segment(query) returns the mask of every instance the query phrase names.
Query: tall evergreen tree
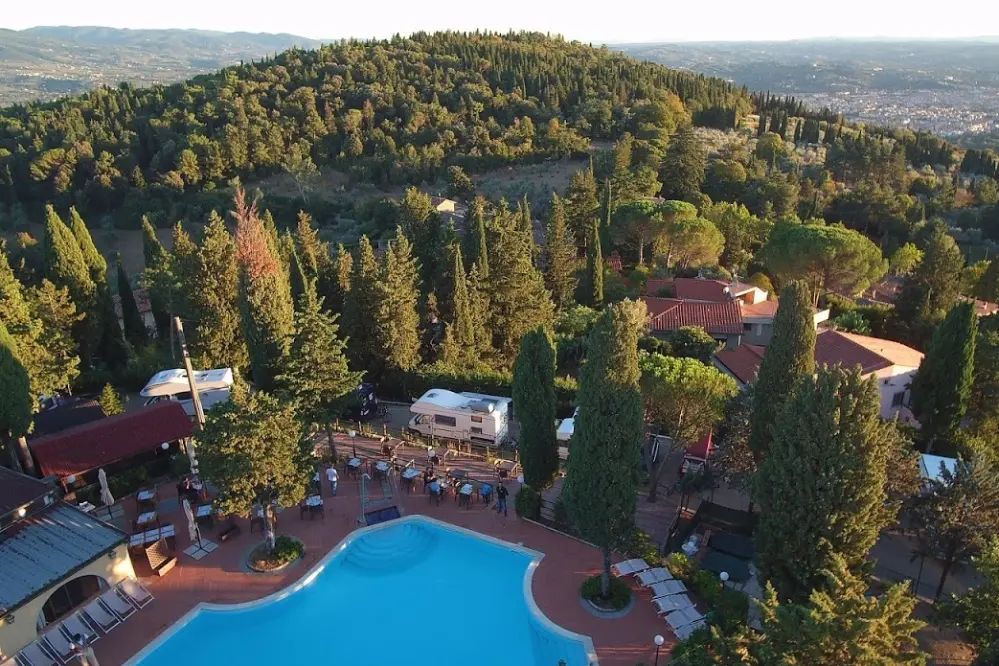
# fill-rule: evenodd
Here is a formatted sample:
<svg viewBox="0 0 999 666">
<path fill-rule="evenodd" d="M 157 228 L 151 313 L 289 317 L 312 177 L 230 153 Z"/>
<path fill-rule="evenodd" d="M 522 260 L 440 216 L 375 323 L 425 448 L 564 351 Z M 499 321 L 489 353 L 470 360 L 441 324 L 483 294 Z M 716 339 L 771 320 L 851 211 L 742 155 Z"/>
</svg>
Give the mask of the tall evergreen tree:
<svg viewBox="0 0 999 666">
<path fill-rule="evenodd" d="M 561 199 L 554 192 L 549 210 L 549 216 L 545 247 L 546 251 L 545 282 L 557 308 L 563 310 L 573 305 L 577 281 L 575 275 L 575 263 L 576 254 L 575 245 L 569 237 L 566 224 L 565 209 Z"/>
<path fill-rule="evenodd" d="M 790 282 L 781 292 L 780 303 L 774 321 L 774 333 L 760 368 L 755 384 L 752 424 L 749 446 L 760 465 L 765 459 L 771 443 L 772 430 L 783 407 L 803 377 L 813 374 L 815 366 L 814 355 L 816 336 L 811 297 L 804 282 Z"/>
<path fill-rule="evenodd" d="M 999 259 L 993 259 L 988 265 L 982 276 L 979 280 L 975 288 L 975 297 L 987 302 L 996 303 L 999 299 Z"/>
<path fill-rule="evenodd" d="M 140 346 L 146 343 L 148 339 L 148 333 L 136 303 L 129 278 L 123 266 L 120 255 L 116 257 L 116 267 L 118 287 L 118 293 L 122 314 L 122 318 L 125 337 L 134 346 Z M 117 326 L 117 320 L 113 323 Z"/>
<path fill-rule="evenodd" d="M 946 225 L 931 222 L 922 245 L 923 258 L 912 274 L 908 276 L 895 302 L 895 319 L 908 341 L 921 348 L 929 340 L 935 327 L 941 322 L 960 295 L 960 280 L 964 259 L 960 249 L 947 230 Z"/>
<path fill-rule="evenodd" d="M 242 189 L 237 189 L 234 200 L 234 216 L 237 222 L 236 241 L 236 255 L 239 268 L 240 306 L 243 331 L 246 340 L 252 376 L 256 387 L 262 391 L 271 391 L 276 385 L 276 378 L 283 370 L 293 333 L 294 315 L 289 289 L 278 261 L 267 240 L 268 233 L 258 216 L 255 204 L 247 204 Z"/>
<path fill-rule="evenodd" d="M 159 338 L 166 338 L 170 329 L 169 290 L 169 254 L 157 238 L 155 229 L 144 215 L 142 219 L 143 241 L 143 251 L 145 271 L 143 277 L 142 282 L 149 292 L 150 296 L 150 303 Z"/>
<path fill-rule="evenodd" d="M 70 227 L 81 250 L 84 260 L 88 267 L 92 280 L 99 285 L 107 281 L 107 262 L 97 249 L 89 231 L 84 221 L 74 207 L 70 207 L 70 214 L 71 218 Z"/>
<path fill-rule="evenodd" d="M 306 292 L 314 289 L 314 279 L 309 276 L 308 271 L 302 261 L 297 249 L 293 244 L 291 251 L 289 272 L 290 284 L 290 290 L 293 301 L 296 305 L 303 303 Z M 310 300 L 315 297 L 314 293 L 309 296 Z"/>
<path fill-rule="evenodd" d="M 555 351 L 548 333 L 543 329 L 527 332 L 522 338 L 519 352 L 513 368 L 512 398 L 521 428 L 518 446 L 525 483 L 539 492 L 551 483 L 558 471 L 559 459 L 555 423 L 556 412 L 555 377 Z"/>
<path fill-rule="evenodd" d="M 587 248 L 586 278 L 583 284 L 584 291 L 582 300 L 592 307 L 600 307 L 603 303 L 604 297 L 603 288 L 604 266 L 598 225 L 593 225 Z"/>
<path fill-rule="evenodd" d="M 566 214 L 568 226 L 574 237 L 578 247 L 586 247 L 589 242 L 591 230 L 598 219 L 599 211 L 599 203 L 596 182 L 591 164 L 590 168 L 579 170 L 574 174 L 566 193 Z"/>
<path fill-rule="evenodd" d="M 31 427 L 34 401 L 32 397 L 28 372 L 18 359 L 15 342 L 0 319 L 0 384 L 3 388 L 3 398 L 0 402 L 0 436 L 3 440 L 13 469 L 21 470 L 21 458 L 18 453 L 20 447 L 24 453 L 28 448 L 23 439 Z M 30 463 L 30 452 L 24 459 Z M 19 448 L 17 441 L 22 443 Z"/>
<path fill-rule="evenodd" d="M 475 198 L 469 208 L 469 217 L 471 221 L 468 232 L 467 251 L 468 266 L 478 265 L 481 277 L 487 278 L 489 273 L 488 252 L 485 218 L 485 200 L 481 196 Z"/>
<path fill-rule="evenodd" d="M 532 264 L 528 234 L 498 220 L 490 246 L 489 267 L 490 327 L 493 332 L 493 341 L 500 363 L 509 367 L 518 352 L 521 338 L 527 332 L 540 327 L 551 328 L 554 314 L 553 306 L 542 277 Z"/>
<path fill-rule="evenodd" d="M 189 319 L 193 317 L 193 301 L 197 293 L 201 288 L 197 281 L 199 272 L 199 267 L 198 247 L 179 221 L 173 228 L 172 237 L 172 248 L 169 266 L 169 276 L 172 280 L 172 292 L 170 298 L 170 309 L 173 315 L 179 316 L 183 319 Z"/>
<path fill-rule="evenodd" d="M 373 370 L 378 349 L 375 334 L 377 327 L 379 296 L 378 286 L 379 276 L 379 268 L 371 244 L 366 236 L 362 236 L 352 261 L 352 272 L 350 280 L 350 290 L 347 295 L 344 316 L 349 339 L 348 347 L 354 367 L 367 370 Z"/>
<path fill-rule="evenodd" d="M 56 213 L 50 204 L 46 208 L 46 224 L 43 244 L 44 266 L 45 277 L 58 287 L 66 287 L 78 308 L 82 311 L 87 311 L 94 307 L 96 299 L 96 287 L 80 247 L 73 234 Z"/>
<path fill-rule="evenodd" d="M 306 277 L 313 280 L 318 280 L 320 268 L 323 264 L 328 262 L 328 247 L 320 241 L 318 233 L 314 227 L 311 216 L 304 212 L 299 212 L 295 238 L 298 255 Z"/>
<path fill-rule="evenodd" d="M 644 319 L 644 310 L 628 300 L 608 307 L 601 316 L 589 335 L 587 363 L 582 367 L 577 401 L 578 413 L 562 498 L 570 520 L 583 537 L 601 548 L 603 555 L 601 590 L 605 598 L 609 591 L 611 554 L 633 531 L 638 482 L 639 454 L 644 436 L 644 419 L 639 381 L 638 348 L 639 322 Z"/>
<path fill-rule="evenodd" d="M 894 520 L 893 507 L 887 503 L 888 459 L 900 446 L 897 428 L 880 419 L 880 393 L 875 379 L 863 381 L 859 369 L 847 370 L 839 368 L 819 368 L 816 378 L 806 374 L 793 397 L 786 403 L 775 425 L 770 448 L 756 478 L 754 497 L 761 510 L 755 537 L 761 571 L 783 599 L 803 602 L 823 581 L 823 571 L 831 565 L 833 552 L 842 557 L 849 568 L 857 573 L 883 530 Z"/>
<path fill-rule="evenodd" d="M 98 291 L 98 298 L 97 309 L 94 321 L 100 322 L 96 340 L 96 355 L 107 366 L 116 370 L 125 366 L 129 359 L 130 349 L 118 320 L 111 292 L 107 284 L 103 284 Z"/>
<path fill-rule="evenodd" d="M 322 297 L 323 306 L 326 311 L 336 314 L 344 313 L 345 304 L 350 287 L 350 279 L 353 266 L 353 256 L 339 243 L 335 252 L 329 261 L 323 262 L 320 266 L 320 270 L 316 287 L 318 295 Z"/>
<path fill-rule="evenodd" d="M 663 184 L 661 194 L 666 200 L 696 201 L 706 174 L 706 153 L 690 125 L 683 125 L 672 137 L 660 170 L 660 179 Z"/>
<path fill-rule="evenodd" d="M 196 282 L 200 287 L 194 294 L 194 306 L 196 326 L 193 345 L 193 351 L 202 367 L 223 367 L 244 368 L 250 363 L 242 326 L 239 303 L 239 268 L 236 257 L 236 243 L 221 217 L 213 211 L 204 230 L 198 254 L 198 271 Z"/>
<path fill-rule="evenodd" d="M 421 341 L 419 312 L 417 308 L 419 297 L 419 270 L 408 239 L 400 226 L 386 253 L 380 280 L 377 285 L 378 299 L 370 305 L 377 308 L 377 323 L 375 331 L 379 346 L 378 355 L 384 367 L 409 371 L 418 364 Z"/>
<path fill-rule="evenodd" d="M 448 365 L 465 367 L 479 365 L 483 360 L 479 353 L 472 299 L 469 289 L 460 247 L 455 244 L 452 249 L 453 265 L 449 275 L 452 281 L 450 289 L 451 299 L 449 310 L 451 318 L 447 325 L 445 346 L 447 346 L 446 353 L 441 353 Z"/>
<path fill-rule="evenodd" d="M 974 302 L 960 302 L 953 307 L 935 331 L 919 369 L 912 383 L 913 412 L 921 424 L 920 435 L 925 438 L 928 452 L 935 443 L 952 441 L 955 436 L 968 409 L 974 377 L 974 363 L 978 324 Z"/>
</svg>

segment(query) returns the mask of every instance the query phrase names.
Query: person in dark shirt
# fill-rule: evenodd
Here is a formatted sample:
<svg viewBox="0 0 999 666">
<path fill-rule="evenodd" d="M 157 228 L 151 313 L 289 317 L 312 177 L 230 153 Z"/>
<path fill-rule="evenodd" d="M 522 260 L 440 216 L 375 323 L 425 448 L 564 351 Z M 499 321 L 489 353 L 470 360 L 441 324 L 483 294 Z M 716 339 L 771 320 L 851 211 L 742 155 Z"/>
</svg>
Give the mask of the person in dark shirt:
<svg viewBox="0 0 999 666">
<path fill-rule="evenodd" d="M 501 481 L 496 492 L 497 500 L 496 509 L 497 513 L 501 512 L 506 516 L 508 515 L 507 510 L 507 501 L 508 491 L 504 484 Z"/>
</svg>

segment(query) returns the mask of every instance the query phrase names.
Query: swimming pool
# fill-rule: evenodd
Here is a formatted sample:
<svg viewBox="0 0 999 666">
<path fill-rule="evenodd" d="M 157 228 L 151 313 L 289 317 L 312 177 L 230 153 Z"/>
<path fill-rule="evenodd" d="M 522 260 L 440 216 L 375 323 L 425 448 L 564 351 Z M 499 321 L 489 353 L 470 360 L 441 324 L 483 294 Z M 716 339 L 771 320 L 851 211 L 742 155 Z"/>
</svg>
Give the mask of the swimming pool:
<svg viewBox="0 0 999 666">
<path fill-rule="evenodd" d="M 125 666 L 216 666 L 224 664 L 384 666 L 397 663 L 471 663 L 477 666 L 557 666 L 561 659 L 569 666 L 584 666 L 597 662 L 590 639 L 557 627 L 541 614 L 531 595 L 531 577 L 543 554 L 421 516 L 411 516 L 354 532 L 296 584 L 264 599 L 234 606 L 201 604 L 128 662 Z"/>
</svg>

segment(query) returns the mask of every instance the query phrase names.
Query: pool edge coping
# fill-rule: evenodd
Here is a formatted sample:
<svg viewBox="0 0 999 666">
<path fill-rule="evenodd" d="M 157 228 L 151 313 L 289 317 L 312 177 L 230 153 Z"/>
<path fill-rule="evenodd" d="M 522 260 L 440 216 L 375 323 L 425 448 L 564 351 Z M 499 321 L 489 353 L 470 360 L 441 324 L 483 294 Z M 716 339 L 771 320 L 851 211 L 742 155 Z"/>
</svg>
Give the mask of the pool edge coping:
<svg viewBox="0 0 999 666">
<path fill-rule="evenodd" d="M 422 522 L 465 535 L 485 540 L 492 544 L 504 547 L 533 557 L 525 572 L 522 591 L 529 610 L 534 617 L 543 627 L 560 636 L 581 643 L 587 655 L 588 666 L 599 666 L 596 651 L 591 637 L 574 632 L 554 622 L 542 612 L 534 597 L 532 586 L 534 574 L 544 557 L 545 553 L 480 532 L 421 514 L 413 514 L 374 525 L 360 527 L 349 533 L 320 560 L 298 579 L 283 588 L 258 599 L 232 604 L 223 604 L 203 601 L 198 603 L 128 659 L 122 666 L 139 666 L 140 662 L 187 625 L 203 610 L 225 612 L 242 611 L 276 603 L 301 590 L 313 582 L 332 560 L 339 556 L 353 540 L 365 534 L 403 522 Z"/>
</svg>

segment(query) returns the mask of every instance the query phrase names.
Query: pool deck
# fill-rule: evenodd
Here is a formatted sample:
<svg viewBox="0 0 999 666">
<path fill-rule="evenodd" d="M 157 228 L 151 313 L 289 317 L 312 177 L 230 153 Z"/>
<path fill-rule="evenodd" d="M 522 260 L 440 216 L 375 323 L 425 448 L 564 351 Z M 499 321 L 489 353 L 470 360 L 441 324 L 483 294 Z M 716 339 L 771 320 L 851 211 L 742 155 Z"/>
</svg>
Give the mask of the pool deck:
<svg viewBox="0 0 999 666">
<path fill-rule="evenodd" d="M 342 475 L 337 498 L 330 498 L 328 486 L 323 478 L 326 518 L 300 519 L 297 508 L 288 509 L 279 515 L 277 534 L 293 534 L 305 543 L 307 551 L 304 560 L 285 573 L 266 575 L 248 573 L 241 565 L 247 552 L 263 538 L 259 531 L 250 535 L 248 521 L 241 523 L 242 533 L 199 562 L 180 552 L 189 545 L 183 512 L 177 509 L 162 516 L 177 527 L 178 565 L 163 578 L 148 575 L 143 563 L 136 563 L 136 573 L 153 594 L 156 600 L 93 646 L 102 666 L 120 666 L 200 602 L 228 604 L 256 600 L 296 582 L 357 526 L 360 509 L 360 486 Z M 632 666 L 643 662 L 651 665 L 655 657 L 654 636 L 659 633 L 667 639 L 659 658 L 663 664 L 675 639 L 666 624 L 652 609 L 650 593 L 636 587 L 636 605 L 623 619 L 599 619 L 582 607 L 577 591 L 585 578 L 600 570 L 601 556 L 597 549 L 517 517 L 512 508 L 514 492 L 511 488 L 509 517 L 504 517 L 474 501 L 470 508 L 460 508 L 450 497 L 437 506 L 418 490 L 398 498 L 404 515 L 421 514 L 545 553 L 532 579 L 535 602 L 550 620 L 566 629 L 592 638 L 601 666 Z M 398 601 L 411 604 L 414 621 L 423 621 L 418 598 L 408 594 Z M 475 616 L 448 622 L 450 630 L 460 631 L 460 621 L 488 621 L 488 617 Z M 213 531 L 205 531 L 204 537 L 217 542 Z M 446 631 L 433 634 L 446 640 Z M 127 509 L 134 512 L 134 506 L 126 502 Z M 502 649 L 501 638 L 496 647 Z"/>
</svg>

